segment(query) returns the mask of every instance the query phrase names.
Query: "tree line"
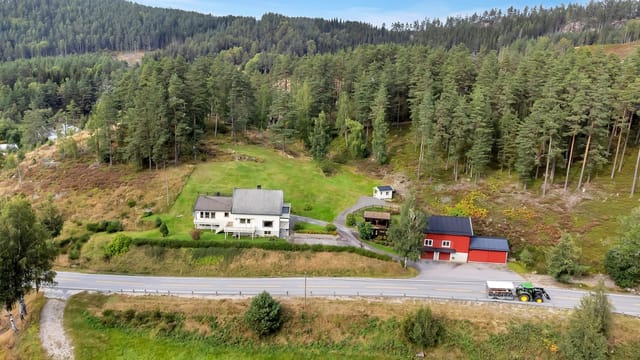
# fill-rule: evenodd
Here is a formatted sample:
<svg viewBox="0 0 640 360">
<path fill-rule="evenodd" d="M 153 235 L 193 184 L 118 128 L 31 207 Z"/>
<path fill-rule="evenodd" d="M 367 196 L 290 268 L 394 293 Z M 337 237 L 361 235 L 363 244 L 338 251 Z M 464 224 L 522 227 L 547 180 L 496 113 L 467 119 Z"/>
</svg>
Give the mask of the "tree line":
<svg viewBox="0 0 640 360">
<path fill-rule="evenodd" d="M 191 61 L 200 56 L 215 55 L 222 51 L 237 48 L 241 49 L 245 61 L 259 53 L 275 53 L 301 56 L 336 52 L 367 44 L 383 44 L 390 43 L 451 48 L 458 44 L 463 44 L 472 51 L 477 52 L 483 49 L 497 50 L 506 46 L 526 46 L 526 41 L 545 35 L 556 41 L 567 38 L 574 46 L 595 44 L 628 42 L 640 39 L 640 6 L 635 0 L 591 2 L 587 5 L 571 4 L 546 9 L 541 6 L 521 9 L 510 8 L 505 11 L 494 9 L 464 17 L 430 18 L 430 13 L 422 14 L 412 23 L 395 22 L 378 27 L 362 22 L 334 19 L 291 17 L 270 13 L 265 14 L 259 19 L 237 16 L 214 16 L 184 11 L 149 7 L 122 0 L 9 0 L 0 2 L 0 60 L 78 54 L 101 51 L 144 51 L 161 50 L 164 55 L 181 56 Z"/>
<path fill-rule="evenodd" d="M 545 37 L 528 43 L 524 51 L 511 48 L 474 54 L 461 44 L 451 49 L 393 45 L 364 46 L 336 53 L 301 57 L 273 54 L 258 54 L 242 66 L 236 65 L 232 49 L 213 57 L 201 57 L 190 63 L 180 57 L 146 57 L 141 66 L 128 70 L 101 96 L 86 125 L 94 132 L 94 146 L 99 158 L 108 162 L 130 162 L 150 168 L 188 156 L 197 158 L 203 135 L 229 132 L 235 141 L 250 129 L 265 131 L 274 146 L 285 151 L 290 141 L 302 141 L 316 160 L 326 160 L 330 142 L 341 157 L 360 158 L 371 156 L 381 165 L 390 160 L 387 146 L 389 129 L 409 123 L 414 135 L 418 179 L 439 172 L 447 173 L 457 181 L 462 175 L 477 180 L 494 168 L 516 173 L 525 187 L 536 179 L 544 179 L 543 194 L 554 182 L 565 189 L 580 188 L 608 165 L 612 165 L 611 178 L 621 171 L 627 153 L 640 139 L 638 119 L 640 59 L 638 53 L 624 60 L 597 50 L 575 49 L 566 42 L 554 43 Z"/>
</svg>

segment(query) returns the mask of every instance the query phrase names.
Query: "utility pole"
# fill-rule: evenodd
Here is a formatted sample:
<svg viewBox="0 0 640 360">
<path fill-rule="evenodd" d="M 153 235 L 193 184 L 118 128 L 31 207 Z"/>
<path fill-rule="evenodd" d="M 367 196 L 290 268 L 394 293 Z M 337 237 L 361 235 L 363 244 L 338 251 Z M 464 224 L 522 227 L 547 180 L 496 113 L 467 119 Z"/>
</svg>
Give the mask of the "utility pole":
<svg viewBox="0 0 640 360">
<path fill-rule="evenodd" d="M 304 272 L 304 307 L 303 309 L 306 313 L 306 308 L 307 286 L 307 281 L 306 272 Z"/>
</svg>

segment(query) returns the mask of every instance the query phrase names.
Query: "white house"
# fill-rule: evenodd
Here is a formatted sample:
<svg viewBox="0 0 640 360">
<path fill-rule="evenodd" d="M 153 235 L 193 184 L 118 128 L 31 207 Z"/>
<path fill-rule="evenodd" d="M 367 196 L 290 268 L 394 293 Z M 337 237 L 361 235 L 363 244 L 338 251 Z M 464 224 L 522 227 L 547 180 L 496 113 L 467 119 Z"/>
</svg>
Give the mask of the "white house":
<svg viewBox="0 0 640 360">
<path fill-rule="evenodd" d="M 226 234 L 256 236 L 274 236 L 285 237 L 289 235 L 290 215 L 291 204 L 283 202 L 283 190 L 267 190 L 260 187 L 254 189 L 234 189 L 232 197 L 220 196 L 199 195 L 194 206 L 193 214 L 195 229 L 209 229 L 218 233 L 222 232 Z"/>
<path fill-rule="evenodd" d="M 394 191 L 392 187 L 388 185 L 383 185 L 385 186 L 377 186 L 373 188 L 373 197 L 378 199 L 387 200 L 392 199 L 393 197 L 393 193 Z"/>
</svg>

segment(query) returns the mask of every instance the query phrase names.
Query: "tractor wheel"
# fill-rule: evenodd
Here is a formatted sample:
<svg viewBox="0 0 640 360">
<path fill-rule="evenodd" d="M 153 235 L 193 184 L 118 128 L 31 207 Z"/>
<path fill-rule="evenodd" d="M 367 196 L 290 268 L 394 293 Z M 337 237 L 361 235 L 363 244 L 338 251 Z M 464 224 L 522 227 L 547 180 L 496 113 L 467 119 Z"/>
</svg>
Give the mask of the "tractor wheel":
<svg viewBox="0 0 640 360">
<path fill-rule="evenodd" d="M 529 302 L 530 300 L 530 296 L 528 294 L 524 293 L 519 295 L 519 298 L 521 302 Z"/>
<path fill-rule="evenodd" d="M 541 297 L 536 297 L 535 300 L 536 303 L 543 303 L 543 298 Z"/>
</svg>

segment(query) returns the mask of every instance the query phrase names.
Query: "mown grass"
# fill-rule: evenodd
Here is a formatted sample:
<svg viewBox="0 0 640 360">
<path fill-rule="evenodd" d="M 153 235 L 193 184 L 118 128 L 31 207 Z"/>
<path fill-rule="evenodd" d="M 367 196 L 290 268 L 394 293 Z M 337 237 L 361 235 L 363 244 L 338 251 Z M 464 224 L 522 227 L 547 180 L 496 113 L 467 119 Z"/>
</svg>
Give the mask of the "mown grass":
<svg viewBox="0 0 640 360">
<path fill-rule="evenodd" d="M 107 359 L 116 358 L 139 359 L 157 358 L 196 359 L 214 358 L 229 359 L 251 358 L 266 359 L 352 359 L 405 359 L 414 357 L 416 352 L 424 350 L 426 358 L 445 359 L 564 359 L 558 348 L 570 311 L 504 303 L 476 303 L 421 300 L 335 299 L 310 298 L 306 300 L 295 298 L 280 298 L 284 312 L 284 325 L 277 334 L 263 338 L 258 337 L 251 332 L 243 321 L 243 315 L 250 303 L 250 299 L 224 299 L 212 300 L 146 296 L 142 297 L 108 296 L 82 293 L 70 299 L 65 315 L 65 324 L 70 331 L 76 351 L 76 359 Z M 422 349 L 405 342 L 401 329 L 402 319 L 424 306 L 430 306 L 434 316 L 444 324 L 444 334 L 439 345 L 431 349 Z M 611 345 L 611 359 L 637 358 L 637 333 L 640 329 L 640 319 L 614 315 Z"/>
<path fill-rule="evenodd" d="M 353 205 L 360 196 L 369 195 L 376 183 L 373 179 L 357 173 L 354 169 L 347 166 L 340 166 L 337 172 L 329 177 L 325 176 L 316 163 L 306 158 L 286 158 L 274 151 L 260 146 L 246 145 L 244 146 L 228 146 L 225 150 L 234 152 L 231 160 L 206 163 L 198 165 L 189 178 L 168 214 L 161 216 L 171 231 L 177 233 L 188 233 L 193 226 L 192 209 L 198 194 L 219 192 L 223 195 L 231 196 L 234 188 L 254 188 L 259 184 L 264 189 L 280 189 L 284 191 L 285 202 L 291 202 L 293 213 L 330 222 L 343 210 Z"/>
</svg>

